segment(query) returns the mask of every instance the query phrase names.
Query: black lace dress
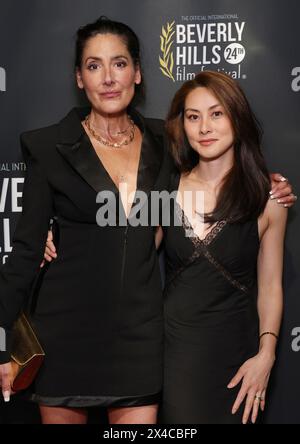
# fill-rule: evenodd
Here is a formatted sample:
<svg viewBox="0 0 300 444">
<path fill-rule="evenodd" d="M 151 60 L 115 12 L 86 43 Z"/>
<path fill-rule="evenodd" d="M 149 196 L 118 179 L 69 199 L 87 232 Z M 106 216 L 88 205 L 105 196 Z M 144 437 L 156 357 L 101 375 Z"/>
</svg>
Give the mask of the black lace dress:
<svg viewBox="0 0 300 444">
<path fill-rule="evenodd" d="M 203 240 L 193 233 L 193 229 L 179 204 L 174 202 L 175 219 L 179 217 L 182 222 L 181 227 L 174 224 L 164 229 L 167 266 L 167 275 L 165 293 L 165 358 L 163 402 L 159 420 L 164 423 L 195 423 L 199 424 L 212 423 L 242 423 L 243 405 L 235 415 L 230 414 L 240 386 L 228 390 L 227 385 L 243 363 L 258 352 L 258 316 L 256 304 L 257 294 L 257 283 L 256 268 L 259 244 L 257 219 L 240 224 L 232 224 L 220 220 Z M 173 189 L 178 190 L 179 177 L 177 177 Z"/>
</svg>

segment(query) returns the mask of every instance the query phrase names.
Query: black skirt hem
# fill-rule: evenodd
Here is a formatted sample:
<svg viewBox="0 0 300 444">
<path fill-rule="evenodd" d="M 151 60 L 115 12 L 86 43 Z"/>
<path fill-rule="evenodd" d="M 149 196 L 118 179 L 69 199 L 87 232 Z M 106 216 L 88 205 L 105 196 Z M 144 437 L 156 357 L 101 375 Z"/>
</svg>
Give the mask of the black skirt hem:
<svg viewBox="0 0 300 444">
<path fill-rule="evenodd" d="M 156 404 L 161 401 L 161 392 L 157 393 L 144 395 L 128 396 L 111 396 L 107 395 L 99 396 L 79 396 L 70 395 L 72 396 L 55 397 L 33 394 L 30 396 L 30 400 L 37 403 L 42 406 L 57 407 L 85 408 L 92 407 L 126 407 L 143 406 Z"/>
</svg>

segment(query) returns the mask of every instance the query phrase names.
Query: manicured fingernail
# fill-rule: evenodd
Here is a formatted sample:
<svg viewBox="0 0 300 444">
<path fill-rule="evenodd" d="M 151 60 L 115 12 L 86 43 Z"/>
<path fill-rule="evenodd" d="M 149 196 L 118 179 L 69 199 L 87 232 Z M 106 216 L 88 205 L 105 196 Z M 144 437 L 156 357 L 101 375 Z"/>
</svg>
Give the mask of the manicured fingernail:
<svg viewBox="0 0 300 444">
<path fill-rule="evenodd" d="M 271 195 L 270 199 L 274 199 L 277 198 L 277 195 Z"/>
<path fill-rule="evenodd" d="M 287 208 L 288 206 L 288 204 L 284 204 L 284 207 Z"/>
<path fill-rule="evenodd" d="M 277 202 L 278 203 L 282 203 L 282 200 L 278 199 Z"/>
<path fill-rule="evenodd" d="M 287 178 L 286 178 L 282 176 L 280 180 L 280 181 L 284 182 L 287 181 Z"/>
<path fill-rule="evenodd" d="M 4 391 L 3 394 L 4 400 L 5 402 L 9 402 L 10 400 L 10 392 L 8 391 Z"/>
<path fill-rule="evenodd" d="M 271 196 L 273 193 L 272 189 L 269 193 Z"/>
<path fill-rule="evenodd" d="M 232 412 L 233 416 L 236 412 L 236 409 L 233 409 Z"/>
</svg>

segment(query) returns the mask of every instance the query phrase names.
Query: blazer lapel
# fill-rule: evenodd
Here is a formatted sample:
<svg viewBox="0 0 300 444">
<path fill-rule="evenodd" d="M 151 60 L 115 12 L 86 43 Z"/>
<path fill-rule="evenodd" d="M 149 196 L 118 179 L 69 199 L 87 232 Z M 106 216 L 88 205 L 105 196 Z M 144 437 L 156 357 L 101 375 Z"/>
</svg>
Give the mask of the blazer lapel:
<svg viewBox="0 0 300 444">
<path fill-rule="evenodd" d="M 111 191 L 118 195 L 119 191 L 98 157 L 87 135 L 82 126 L 81 122 L 90 111 L 90 108 L 74 108 L 59 124 L 59 142 L 56 146 L 58 151 L 71 166 L 92 188 L 96 193 L 106 190 Z M 143 134 L 142 144 L 137 179 L 137 190 L 143 191 L 148 195 L 154 188 L 163 160 L 163 137 L 159 137 L 154 134 L 144 118 L 139 113 L 134 110 L 130 110 L 130 114 L 138 127 L 139 127 Z M 133 204 L 132 209 L 134 208 L 135 204 Z"/>
<path fill-rule="evenodd" d="M 137 190 L 143 191 L 147 194 L 149 194 L 153 188 L 157 179 L 162 164 L 164 151 L 163 142 L 163 137 L 159 137 L 154 134 L 147 123 L 147 119 L 144 119 L 136 110 L 130 111 L 131 115 L 136 124 L 140 129 L 143 135 L 141 151 L 137 180 Z"/>
<path fill-rule="evenodd" d="M 104 190 L 112 190 L 115 194 L 118 190 L 100 161 L 89 139 L 82 126 L 81 122 L 90 111 L 88 108 L 80 109 L 74 109 L 59 124 L 60 143 L 56 145 L 57 150 L 72 167 L 93 189 L 97 193 Z"/>
<path fill-rule="evenodd" d="M 131 115 L 136 124 L 140 129 L 143 135 L 140 159 L 139 163 L 137 179 L 137 191 L 143 191 L 149 200 L 149 193 L 154 189 L 163 161 L 164 150 L 163 143 L 163 137 L 159 137 L 154 134 L 144 118 L 135 110 L 130 110 Z M 138 198 L 133 204 L 130 213 L 129 220 L 135 207 L 139 202 Z M 145 201 L 142 207 L 147 203 Z"/>
</svg>

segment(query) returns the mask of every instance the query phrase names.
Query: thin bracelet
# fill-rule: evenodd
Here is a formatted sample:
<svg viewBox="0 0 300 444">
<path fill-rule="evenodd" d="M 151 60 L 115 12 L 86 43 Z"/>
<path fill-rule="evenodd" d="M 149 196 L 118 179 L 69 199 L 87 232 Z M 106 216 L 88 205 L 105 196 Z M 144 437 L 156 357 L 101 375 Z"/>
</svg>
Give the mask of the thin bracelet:
<svg viewBox="0 0 300 444">
<path fill-rule="evenodd" d="M 267 331 L 268 332 L 262 332 L 264 333 L 260 334 L 259 339 L 263 338 L 261 337 L 263 336 L 269 334 L 267 335 L 271 335 L 273 336 L 277 339 L 278 339 L 278 335 L 275 334 L 275 333 Z"/>
</svg>

